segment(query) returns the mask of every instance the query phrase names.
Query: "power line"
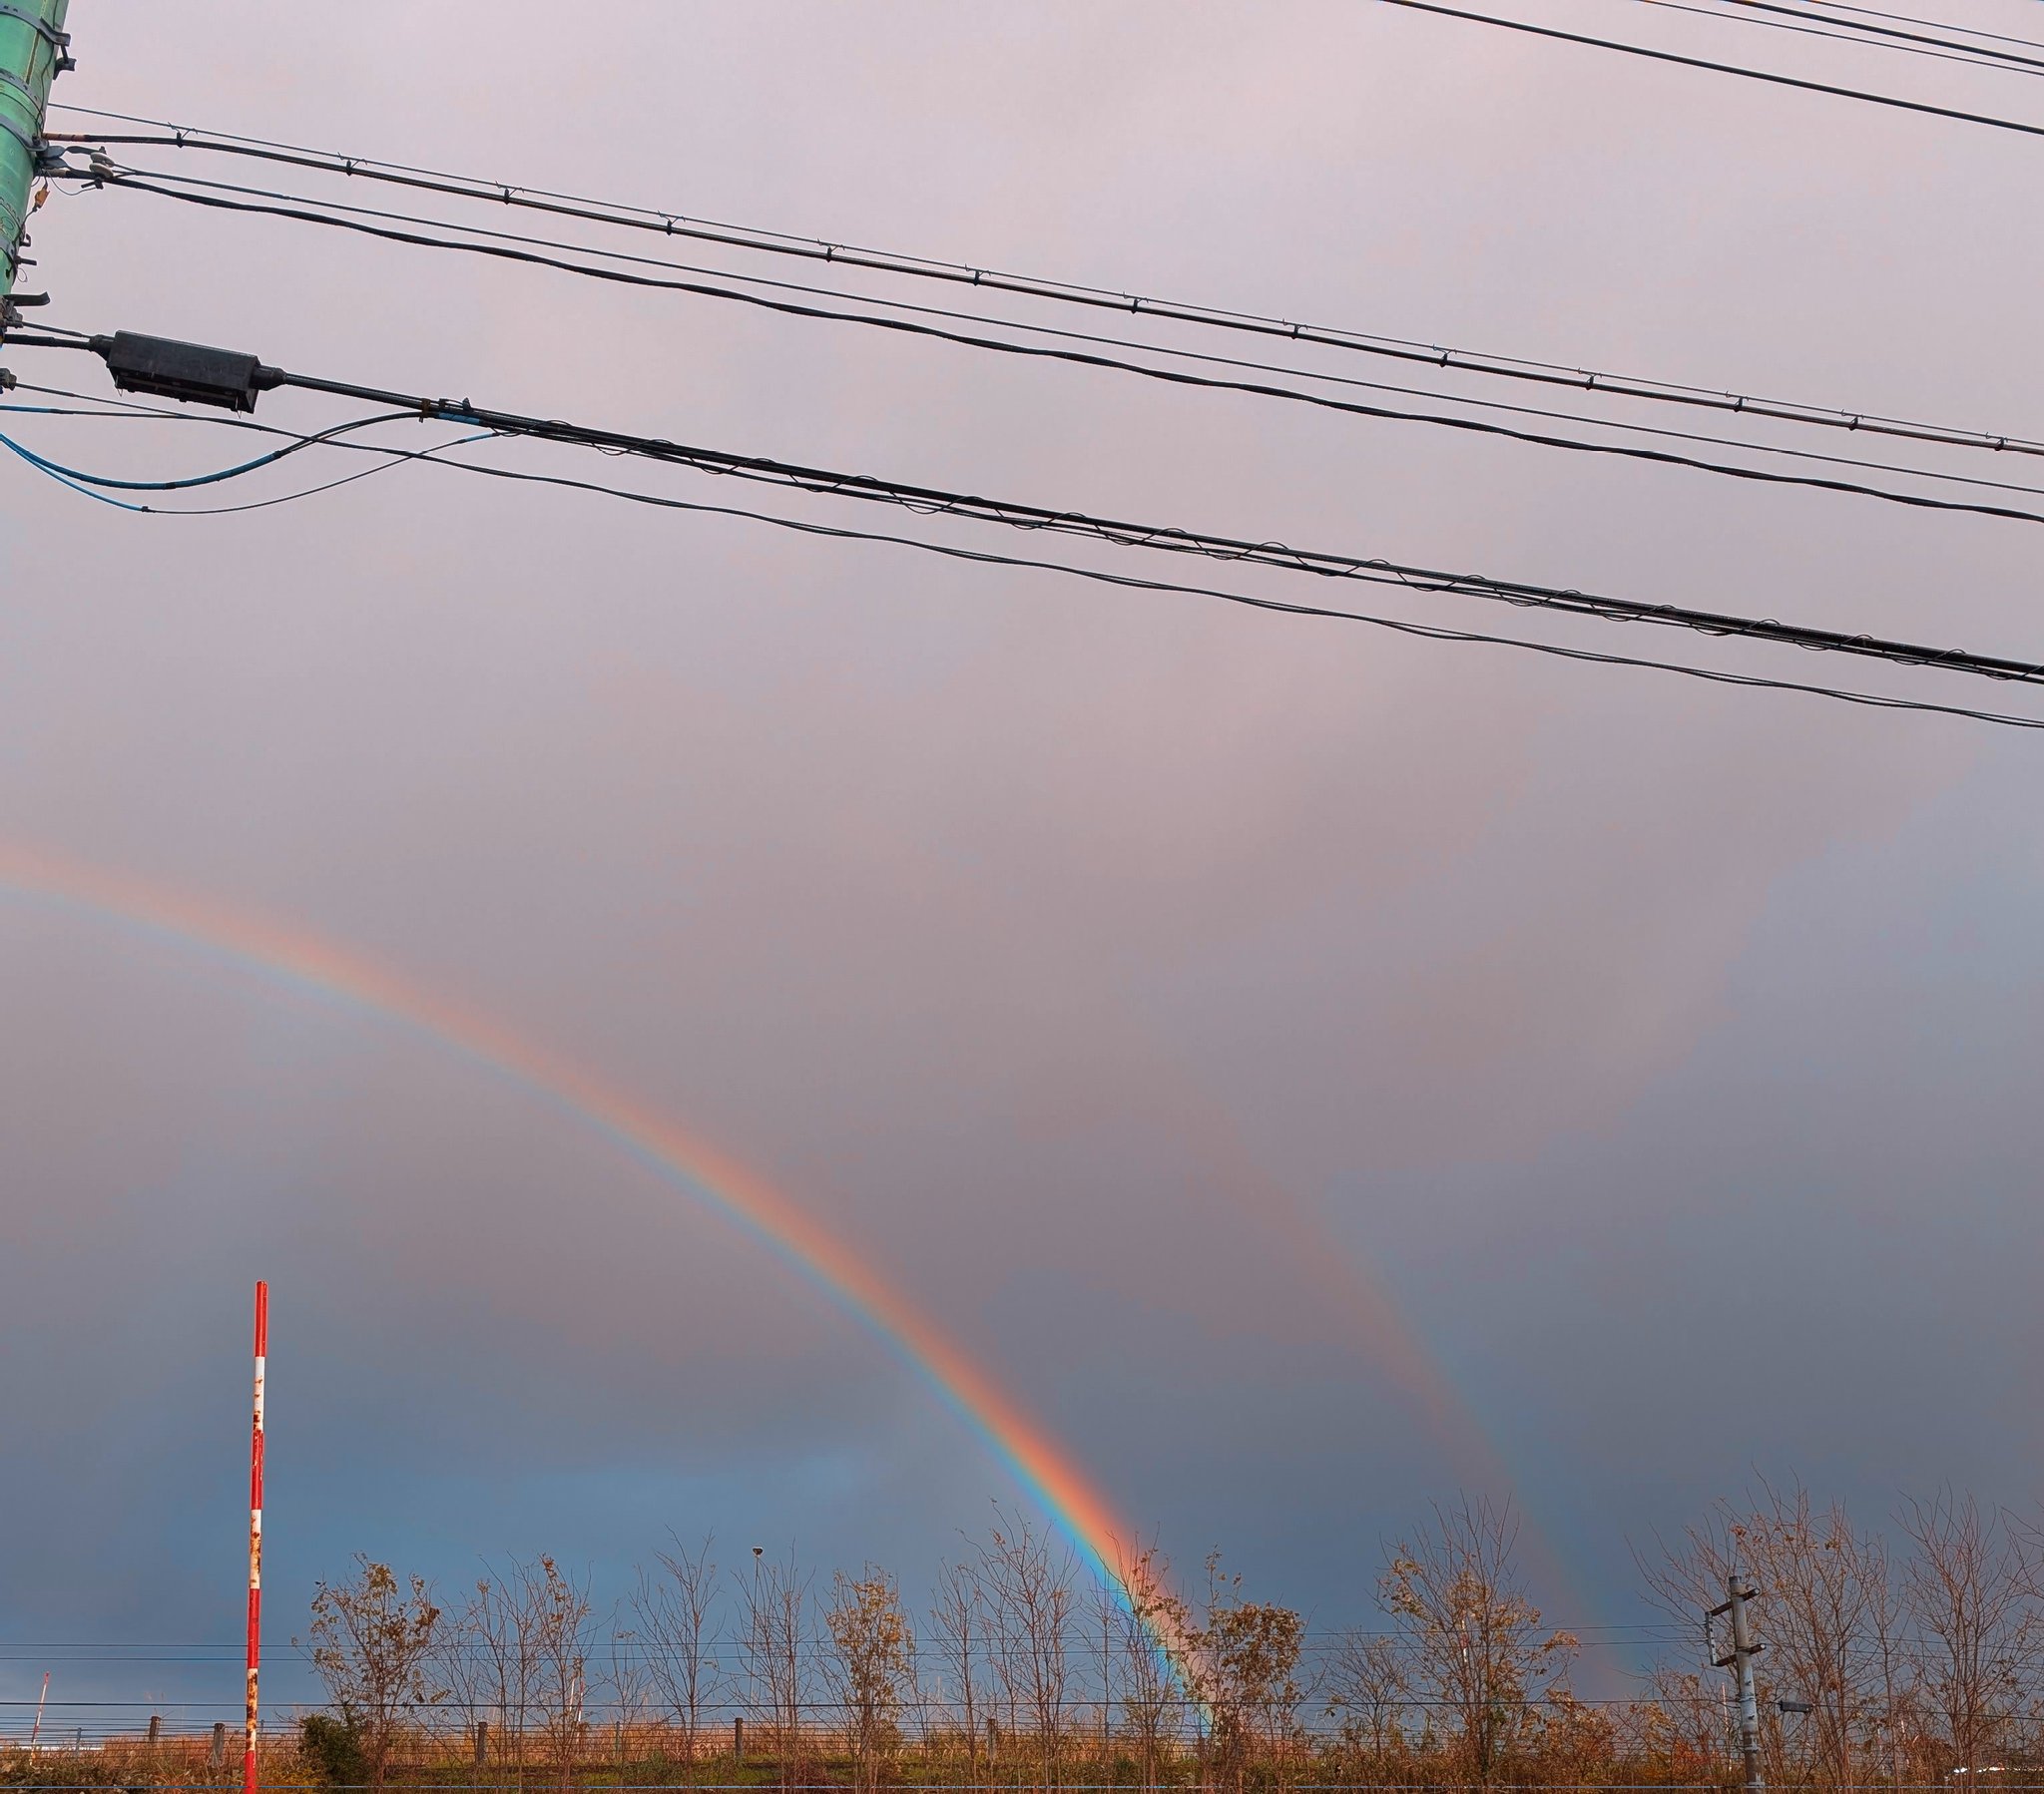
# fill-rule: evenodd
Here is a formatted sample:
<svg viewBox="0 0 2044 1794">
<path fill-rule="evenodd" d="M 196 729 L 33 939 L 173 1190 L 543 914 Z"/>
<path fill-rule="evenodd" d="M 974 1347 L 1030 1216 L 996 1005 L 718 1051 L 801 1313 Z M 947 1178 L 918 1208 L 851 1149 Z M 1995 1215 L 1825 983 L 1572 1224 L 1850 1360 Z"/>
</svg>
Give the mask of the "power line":
<svg viewBox="0 0 2044 1794">
<path fill-rule="evenodd" d="M 89 404 L 67 407 L 0 403 L 0 412 L 17 414 L 85 418 L 97 418 L 118 421 L 141 421 L 130 409 L 115 410 L 106 405 Z M 202 423 L 213 421 L 202 418 L 178 418 L 173 414 L 163 414 L 169 420 Z M 39 391 L 48 389 L 30 388 Z"/>
<path fill-rule="evenodd" d="M 287 386 L 365 400 L 409 415 L 477 425 L 491 433 L 587 446 L 812 493 L 850 497 L 1016 528 L 1078 535 L 1120 546 L 1144 547 L 1427 592 L 1454 593 L 1567 614 L 1676 625 L 1716 636 L 1732 636 L 1917 666 L 1930 666 L 2020 683 L 2044 683 L 2043 666 L 1779 623 L 1503 581 L 1114 520 L 700 449 L 655 439 L 392 393 L 263 366 L 257 383 L 265 389 Z M 426 464 L 482 475 L 591 491 L 665 509 L 748 518 L 811 536 L 888 543 L 976 564 L 1033 568 L 1124 588 L 1207 597 L 1266 611 L 1361 623 L 1429 640 L 1490 643 L 1587 663 L 1647 668 L 1729 684 L 1799 691 L 1872 707 L 1918 710 L 2022 727 L 2044 727 L 2041 719 L 1597 652 L 1460 630 L 1032 558 L 1012 557 L 909 537 L 829 526 L 740 508 L 708 505 L 560 477 L 436 458 Z M 17 337 L 17 345 L 112 350 L 117 339 L 96 337 L 90 346 L 64 340 Z"/>
<path fill-rule="evenodd" d="M 1663 672 L 1731 685 L 1802 693 L 1868 707 L 1923 711 L 2024 728 L 2044 728 L 2044 719 L 1895 697 L 1813 683 L 1736 673 L 1679 663 L 1582 650 L 1523 638 L 1419 624 L 1380 615 L 1278 601 L 1220 588 L 1127 575 L 1035 557 L 1020 557 L 968 549 L 898 534 L 827 526 L 757 510 L 684 501 L 605 484 L 446 459 L 430 464 L 494 478 L 560 487 L 666 509 L 759 522 L 803 535 L 900 547 L 986 566 L 1044 571 L 1125 589 L 1206 598 L 1277 613 L 1361 624 L 1428 641 L 1505 647 L 1586 664 Z M 1401 584 L 1387 578 L 1366 583 Z"/>
<path fill-rule="evenodd" d="M 1812 0 L 1812 4 L 1822 6 L 1829 12 L 1854 14 L 1959 33 L 1963 36 L 1975 37 L 2044 51 L 2044 41 L 1993 32 L 1948 21 L 1932 20 L 1854 4 L 1847 4 L 1845 0 Z"/>
<path fill-rule="evenodd" d="M 1440 4 L 1438 0 L 1378 0 L 1385 4 L 1678 65 L 1956 121 L 1975 124 L 2044 138 L 2044 126 L 1819 82 L 1682 54 Z"/>
<path fill-rule="evenodd" d="M 415 397 L 278 370 L 276 383 L 399 408 L 418 407 L 422 413 L 507 434 L 615 450 L 710 473 L 1028 530 L 1083 536 L 1118 546 L 1135 546 L 1328 577 L 1397 584 L 1416 591 L 1453 593 L 1578 615 L 1677 626 L 1719 635 L 1912 665 L 1935 666 L 2016 682 L 2044 683 L 2044 666 L 1735 615 L 1600 596 L 1528 583 L 1454 574 L 1382 560 L 1097 516 L 686 445 L 636 435 Z"/>
<path fill-rule="evenodd" d="M 155 185 L 152 172 L 106 170 L 95 178 L 105 186 L 205 208 L 308 223 L 402 244 L 455 251 L 537 265 L 593 279 L 730 301 L 801 318 L 850 323 L 1008 355 L 1051 360 L 1184 386 L 1297 403 L 1374 420 L 1415 423 L 1565 451 L 1630 459 L 1748 481 L 1825 491 L 1920 509 L 1954 512 L 2029 523 L 2044 523 L 2044 512 L 1975 501 L 1938 498 L 1824 476 L 1770 471 L 1666 450 L 1588 440 L 1441 413 L 1411 411 L 1260 382 L 1155 367 L 1089 351 L 1022 343 L 862 312 L 841 311 L 693 280 L 674 279 L 592 265 L 496 242 L 468 242 L 306 210 L 292 196 L 250 189 L 231 189 L 257 197 L 238 200 Z"/>
<path fill-rule="evenodd" d="M 990 315 L 720 268 L 408 214 L 152 171 L 149 178 L 217 192 L 299 201 L 330 213 L 445 229 L 531 247 L 570 250 L 633 264 L 730 279 L 770 290 L 829 298 L 1068 341 L 1083 342 L 1210 365 L 1281 374 L 1354 389 L 1390 393 L 1518 416 L 1536 417 L 1594 428 L 1737 449 L 1767 455 L 1978 487 L 2044 496 L 2043 488 L 1902 464 L 1827 454 L 1771 443 L 1589 415 L 1278 364 Z"/>
<path fill-rule="evenodd" d="M 333 491 L 409 462 L 432 459 L 454 448 L 493 438 L 494 432 L 482 432 L 422 450 L 408 451 L 370 447 L 367 451 L 388 457 L 376 465 L 338 478 L 264 499 L 241 504 L 197 507 L 151 505 L 121 500 L 95 488 L 95 482 L 42 458 L 4 434 L 0 434 L 0 445 L 75 492 L 110 506 L 140 515 L 194 516 L 224 516 L 266 509 Z M 238 475 L 267 463 L 268 459 L 190 483 L 201 484 Z M 329 438 L 305 438 L 300 446 L 366 446 L 336 442 Z M 68 413 L 140 421 L 114 412 Z"/>
<path fill-rule="evenodd" d="M 1772 0 L 1721 0 L 1721 6 L 1692 4 L 1685 0 L 1633 0 L 1659 12 L 1674 11 L 1717 21 L 1801 35 L 1854 46 L 1949 62 L 1983 71 L 2033 76 L 2044 73 L 2044 62 L 2007 52 L 1874 25 L 1860 20 L 1813 15 L 1799 7 L 1777 4 Z"/>
<path fill-rule="evenodd" d="M 7 446 L 42 470 L 96 486 L 125 491 L 174 491 L 221 483 L 251 473 L 345 434 L 380 423 L 408 419 L 415 415 L 411 410 L 397 410 L 347 421 L 320 432 L 297 436 L 285 446 L 234 466 L 200 475 L 158 480 L 136 480 L 91 474 L 50 461 L 11 442 Z"/>
<path fill-rule="evenodd" d="M 94 474 L 55 462 L 0 432 L 0 446 L 70 489 L 99 502 L 134 513 L 199 516 L 234 514 L 267 508 L 337 489 L 406 462 L 426 458 L 488 438 L 495 433 L 486 431 L 422 450 L 372 449 L 389 458 L 375 466 L 300 490 L 245 504 L 200 507 L 154 506 L 113 497 L 114 492 L 174 492 L 223 483 L 253 473 L 307 449 L 334 444 L 345 435 L 382 423 L 410 418 L 410 412 L 386 412 L 344 422 L 324 431 L 308 434 L 287 433 L 293 438 L 284 447 L 230 467 L 195 476 L 153 480 L 133 480 Z M 121 418 L 122 412 L 103 410 L 73 414 Z M 0 409 L 48 412 L 55 408 L 5 406 Z"/>
<path fill-rule="evenodd" d="M 1677 9 L 1832 38 L 1838 41 L 1856 41 L 1873 48 L 1886 48 L 1965 62 L 1984 68 L 2000 67 L 2011 73 L 2044 74 L 2044 60 L 1982 45 L 1966 45 L 1926 32 L 1912 32 L 1870 23 L 1862 19 L 1819 15 L 1773 0 L 1722 0 L 1725 5 L 1739 9 L 1731 13 L 1684 5 Z M 1776 20 L 1751 16 L 1763 13 L 1808 23 L 1778 25 Z M 1906 23 L 1925 24 L 1930 22 L 1906 19 Z M 1665 5 L 1669 0 L 1652 0 L 1654 4 Z M 2029 46 L 2044 51 L 2044 43 Z M 2028 44 L 2029 40 L 2003 40 Z"/>
<path fill-rule="evenodd" d="M 413 419 L 414 413 L 382 413 L 318 433 L 302 433 L 248 419 L 175 411 L 119 398 L 95 399 L 66 388 L 19 382 L 14 390 L 80 401 L 71 407 L 0 403 L 0 413 L 69 417 L 124 422 L 157 421 L 237 429 L 289 440 L 293 448 L 211 474 L 181 481 L 126 482 L 130 490 L 173 490 L 243 476 L 304 447 L 342 448 L 384 457 L 375 468 L 250 504 L 212 507 L 121 505 L 125 509 L 152 516 L 215 516 L 263 509 L 328 492 L 404 463 L 431 459 L 451 450 L 494 439 L 495 432 L 479 432 L 417 451 L 344 440 L 343 433 L 383 422 Z M 1 436 L 0 442 L 30 464 L 87 497 L 102 498 L 92 485 L 116 483 L 57 464 Z"/>
<path fill-rule="evenodd" d="M 1509 379 L 1607 396 L 1643 400 L 1953 447 L 2044 456 L 2044 442 L 1854 411 L 1717 390 L 1504 355 L 1468 352 L 1411 339 L 1353 331 L 844 244 L 507 184 L 228 134 L 187 129 L 163 121 L 58 103 L 57 110 L 155 128 L 161 135 L 49 133 L 52 143 L 152 146 L 243 157 L 613 226 L 816 262 L 973 288 L 1380 357 L 1453 372 Z"/>
<path fill-rule="evenodd" d="M 614 249 L 326 200 L 307 201 L 323 211 L 433 227 L 539 248 L 572 250 L 632 264 L 730 279 L 770 290 L 822 297 L 1063 340 L 1087 343 L 1203 364 L 1287 375 L 1346 388 L 1421 398 L 1495 413 L 1569 423 L 1589 428 L 1732 449 L 1783 459 L 1857 469 L 1974 488 L 2044 498 L 2044 487 L 1900 463 L 1826 453 L 1779 444 L 1491 399 L 1226 355 L 889 298 Z M 154 171 L 150 178 L 213 191 L 296 200 L 302 197 Z M 2023 445 L 2008 441 L 2009 448 L 2023 453 Z"/>
</svg>

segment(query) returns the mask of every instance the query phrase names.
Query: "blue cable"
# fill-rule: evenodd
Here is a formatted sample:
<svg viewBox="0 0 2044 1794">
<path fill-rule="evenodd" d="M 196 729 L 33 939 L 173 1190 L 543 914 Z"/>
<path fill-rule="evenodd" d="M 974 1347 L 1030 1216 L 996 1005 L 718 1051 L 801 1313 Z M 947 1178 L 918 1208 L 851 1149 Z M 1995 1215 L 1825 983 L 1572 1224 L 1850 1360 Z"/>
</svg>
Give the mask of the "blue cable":
<svg viewBox="0 0 2044 1794">
<path fill-rule="evenodd" d="M 73 491 L 130 512 L 147 512 L 149 508 L 115 499 L 78 483 L 46 464 L 40 464 L 34 456 L 10 439 L 0 435 L 0 443 L 26 458 Z M 0 406 L 0 411 L 29 414 L 74 415 L 74 408 L 9 403 Z M 117 417 L 120 413 L 106 413 Z"/>
<path fill-rule="evenodd" d="M 38 469 L 75 492 L 131 513 L 147 513 L 149 507 L 115 498 L 68 477 L 66 473 L 1 433 L 0 445 L 12 451 Z"/>
<path fill-rule="evenodd" d="M 300 449 L 326 442 L 343 432 L 397 416 L 412 416 L 409 412 L 359 420 L 296 442 L 283 449 L 230 469 L 183 480 L 159 482 L 119 481 L 86 474 L 53 462 L 0 433 L 0 444 L 75 493 L 132 513 L 151 515 L 207 515 L 207 510 L 161 509 L 112 497 L 84 481 L 130 490 L 171 490 L 214 483 L 262 467 Z M 218 510 L 256 509 L 329 490 L 412 460 L 426 458 L 444 451 L 491 438 L 498 432 L 486 431 L 420 451 L 378 450 L 392 458 L 355 474 L 318 486 L 248 506 L 223 507 Z M 56 408 L 0 406 L 0 410 L 44 411 Z"/>
<path fill-rule="evenodd" d="M 68 483 L 76 480 L 88 486 L 130 491 L 172 491 L 218 483 L 251 472 L 344 433 L 376 423 L 415 416 L 409 411 L 385 413 L 352 421 L 293 442 L 281 448 L 233 467 L 203 475 L 167 481 L 124 480 L 91 474 L 50 460 L 1 435 L 0 442 L 38 469 Z"/>
</svg>

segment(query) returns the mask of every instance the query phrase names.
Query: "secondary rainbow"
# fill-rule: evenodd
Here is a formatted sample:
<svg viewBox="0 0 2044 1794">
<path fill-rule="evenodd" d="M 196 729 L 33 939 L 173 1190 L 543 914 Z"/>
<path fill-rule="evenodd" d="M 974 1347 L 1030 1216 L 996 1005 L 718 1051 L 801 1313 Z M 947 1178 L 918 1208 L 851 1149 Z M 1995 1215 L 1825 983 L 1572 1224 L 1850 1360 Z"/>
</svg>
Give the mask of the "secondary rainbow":
<svg viewBox="0 0 2044 1794">
<path fill-rule="evenodd" d="M 659 1176 L 688 1193 L 783 1260 L 912 1369 L 1024 1487 L 1092 1570 L 1126 1596 L 1134 1535 L 1066 1450 L 958 1343 L 875 1268 L 763 1177 L 604 1082 L 509 1032 L 330 942 L 302 930 L 288 930 L 155 885 L 38 851 L 0 847 L 0 893 L 51 903 L 212 954 L 275 980 L 309 989 L 402 1028 L 517 1085 L 605 1136 Z"/>
</svg>

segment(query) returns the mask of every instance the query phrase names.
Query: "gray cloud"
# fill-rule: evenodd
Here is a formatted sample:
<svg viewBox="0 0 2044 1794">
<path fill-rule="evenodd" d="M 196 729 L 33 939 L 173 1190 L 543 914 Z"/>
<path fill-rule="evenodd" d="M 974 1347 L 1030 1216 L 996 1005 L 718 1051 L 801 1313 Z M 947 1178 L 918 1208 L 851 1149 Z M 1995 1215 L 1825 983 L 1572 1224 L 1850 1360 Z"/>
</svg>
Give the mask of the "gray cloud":
<svg viewBox="0 0 2044 1794">
<path fill-rule="evenodd" d="M 1461 1474 L 1483 1428 L 1571 1566 L 1552 1603 L 1628 1613 L 1625 1531 L 1678 1517 L 1758 1460 L 1806 1466 L 1859 1499 L 1952 1473 L 2013 1496 L 2035 1475 L 2035 1442 L 1994 1419 L 2036 1342 L 2021 1316 L 2034 1033 L 2026 747 L 1969 729 L 839 546 L 418 469 L 235 520 L 126 519 L 15 475 L 0 484 L 0 842 L 36 842 L 331 937 L 575 1060 L 753 1161 L 888 1270 L 1064 1436 L 1119 1502 L 1191 1559 L 1218 1537 L 1264 1584 L 1336 1617 L 1364 1602 L 1375 1537 Z M 1399 334 L 2017 429 L 2044 397 L 2023 342 L 2037 247 L 1988 222 L 2018 204 L 2019 160 L 1958 130 L 1727 89 L 1348 5 L 1012 9 L 629 6 L 587 36 L 528 5 L 184 10 L 105 0 L 79 9 L 75 101 Z M 915 1382 L 800 1281 L 585 1134 L 410 1035 L 178 948 L 0 902 L 5 1339 L 0 1435 L 50 1470 L 14 1496 L 46 1547 L 0 1581 L 30 1631 L 223 1628 L 232 1614 L 245 1284 L 278 1282 L 278 1587 L 298 1592 L 360 1545 L 458 1576 L 475 1551 L 547 1547 L 615 1573 L 672 1519 L 926 1569 L 1006 1479 Z M 2025 533 L 1115 382 L 101 194 L 53 206 L 36 245 L 66 321 L 242 343 L 287 365 L 1037 500 L 2003 650 L 2031 639 Z M 43 424 L 33 435 L 95 465 L 201 467 L 234 443 Z M 615 462 L 493 447 L 505 464 L 611 478 Z M 1613 628 L 1592 646 L 1774 662 Z M 1451 600 L 1404 614 L 1540 628 Z M 1473 1423 L 1427 1382 L 1429 1351 L 1466 1390 Z"/>
</svg>

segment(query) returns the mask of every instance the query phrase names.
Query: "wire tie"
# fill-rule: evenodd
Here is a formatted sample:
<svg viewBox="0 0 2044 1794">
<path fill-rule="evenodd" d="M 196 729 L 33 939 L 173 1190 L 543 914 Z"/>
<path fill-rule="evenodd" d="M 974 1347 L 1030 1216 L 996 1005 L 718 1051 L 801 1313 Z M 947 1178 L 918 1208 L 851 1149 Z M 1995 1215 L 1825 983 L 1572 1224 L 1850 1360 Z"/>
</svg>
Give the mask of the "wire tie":
<svg viewBox="0 0 2044 1794">
<path fill-rule="evenodd" d="M 508 186 L 502 187 L 501 197 L 504 204 L 509 205 L 513 202 L 513 190 Z"/>
<path fill-rule="evenodd" d="M 1860 421 L 1859 415 L 1855 414 L 1852 418 L 1847 428 L 1855 430 L 1859 427 Z"/>
<path fill-rule="evenodd" d="M 677 221 L 672 217 L 663 215 L 663 220 L 666 233 L 670 235 L 674 234 Z"/>
<path fill-rule="evenodd" d="M 1438 365 L 1444 369 L 1449 367 L 1451 351 L 1444 348 L 1438 351 L 1439 356 Z"/>
</svg>

